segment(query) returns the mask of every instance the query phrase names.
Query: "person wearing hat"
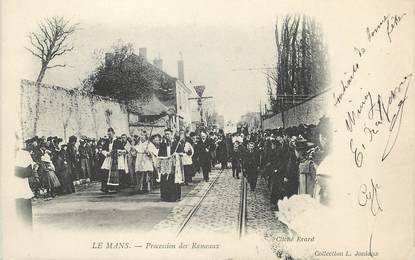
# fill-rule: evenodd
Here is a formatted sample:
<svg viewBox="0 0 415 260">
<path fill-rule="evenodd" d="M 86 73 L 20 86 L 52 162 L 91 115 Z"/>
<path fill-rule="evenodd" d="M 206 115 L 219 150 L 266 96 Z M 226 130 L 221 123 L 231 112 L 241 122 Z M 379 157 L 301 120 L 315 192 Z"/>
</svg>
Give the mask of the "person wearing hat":
<svg viewBox="0 0 415 260">
<path fill-rule="evenodd" d="M 41 153 L 40 151 L 38 138 L 39 137 L 35 136 L 25 141 L 27 149 L 29 152 L 34 162 L 40 162 Z"/>
<path fill-rule="evenodd" d="M 220 162 L 222 170 L 227 168 L 227 162 L 228 160 L 227 155 L 228 155 L 226 139 L 224 134 L 220 134 L 219 136 L 218 134 L 218 140 L 216 145 L 217 145 L 216 151 L 216 155 L 218 162 Z"/>
<path fill-rule="evenodd" d="M 76 145 L 77 141 L 77 137 L 75 136 L 70 136 L 69 139 L 69 141 L 67 145 L 67 157 L 68 163 L 71 169 L 71 175 L 73 180 L 79 180 L 79 160 L 78 151 Z"/>
<path fill-rule="evenodd" d="M 96 159 L 95 161 L 96 155 L 96 143 L 95 138 L 88 138 L 87 147 L 87 152 L 89 156 L 90 174 L 90 180 L 95 180 L 96 178 L 96 164 L 95 166 Z"/>
<path fill-rule="evenodd" d="M 90 158 L 90 154 L 89 149 L 87 143 L 87 138 L 84 136 L 82 136 L 80 140 L 78 149 L 79 151 L 79 156 L 81 168 L 81 178 L 84 179 L 90 179 L 91 172 L 90 165 L 90 161 L 89 163 Z"/>
<path fill-rule="evenodd" d="M 47 196 L 51 197 L 55 197 L 56 195 L 57 188 L 61 186 L 60 182 L 55 173 L 55 168 L 51 160 L 49 152 L 45 152 L 45 154 L 41 157 L 41 161 L 39 169 L 39 175 L 41 180 L 42 186 L 47 192 Z"/>
<path fill-rule="evenodd" d="M 250 188 L 253 193 L 255 191 L 257 182 L 259 165 L 259 159 L 258 154 L 255 150 L 255 146 L 254 142 L 248 142 L 247 146 L 247 150 L 243 156 L 243 168 L 244 176 L 247 177 L 248 183 L 250 184 Z"/>
<path fill-rule="evenodd" d="M 285 191 L 284 190 L 284 178 L 286 171 L 286 167 L 288 160 L 288 145 L 287 140 L 280 138 L 277 136 L 271 140 L 271 147 L 270 154 L 268 159 L 270 163 L 269 169 L 270 179 L 271 192 L 270 196 L 271 210 L 278 210 L 278 201 L 283 199 Z"/>
<path fill-rule="evenodd" d="M 153 164 L 153 156 L 156 156 L 155 148 L 153 143 L 149 139 L 146 131 L 142 130 L 140 133 L 140 137 L 139 142 L 135 145 L 134 149 L 136 154 L 136 160 L 134 166 L 135 167 L 134 174 L 135 191 L 138 193 L 147 193 L 151 191 L 151 179 L 152 173 L 154 169 Z"/>
<path fill-rule="evenodd" d="M 128 142 L 128 138 L 127 134 L 123 133 L 121 136 L 120 140 L 122 145 L 123 146 L 125 151 L 120 160 L 123 160 L 124 164 L 124 169 L 120 171 L 120 188 L 129 188 L 131 183 L 131 177 L 129 174 L 129 167 L 127 154 L 128 154 L 132 147 L 130 143 Z"/>
<path fill-rule="evenodd" d="M 52 152 L 52 154 L 56 154 L 60 149 L 60 144 L 63 140 L 62 139 L 55 136 L 56 137 L 53 137 L 51 144 L 50 149 Z"/>
<path fill-rule="evenodd" d="M 315 166 L 311 158 L 307 155 L 307 151 L 312 147 L 312 143 L 306 142 L 308 141 L 301 136 L 296 142 L 296 152 L 299 162 L 299 189 L 298 194 L 307 194 L 313 197 L 314 193 L 314 188 L 316 180 L 316 171 Z"/>
<path fill-rule="evenodd" d="M 211 169 L 211 152 L 214 148 L 214 144 L 212 143 L 210 139 L 207 138 L 207 136 L 206 132 L 201 132 L 200 135 L 200 140 L 196 145 L 195 149 L 196 153 L 198 156 L 198 161 L 200 166 L 202 170 L 203 176 L 204 181 L 207 182 L 209 181 L 209 173 Z"/>
<path fill-rule="evenodd" d="M 285 169 L 283 169 L 283 196 L 289 198 L 293 195 L 298 193 L 298 183 L 299 179 L 298 166 L 298 158 L 295 150 L 295 146 L 297 138 L 294 135 L 290 138 L 286 137 L 283 142 L 285 147 L 283 164 Z"/>
<path fill-rule="evenodd" d="M 231 163 L 232 167 L 232 174 L 233 178 L 235 178 L 239 179 L 239 174 L 242 170 L 242 155 L 241 144 L 237 141 L 235 141 L 234 145 L 233 143 L 233 148 L 230 154 Z"/>
<path fill-rule="evenodd" d="M 35 164 L 28 150 L 30 146 L 30 142 L 26 140 L 24 148 L 20 142 L 19 137 L 16 133 L 16 142 L 17 146 L 15 150 L 15 168 L 13 188 L 15 197 L 15 204 L 17 217 L 22 227 L 31 229 L 33 224 L 32 203 L 31 199 L 35 196 L 34 195 L 30 187 L 28 178 L 37 178 L 36 172 L 32 170 Z"/>
<path fill-rule="evenodd" d="M 108 138 L 103 146 L 102 152 L 106 157 L 101 167 L 103 171 L 103 177 L 101 185 L 101 191 L 106 192 L 116 192 L 119 188 L 120 182 L 120 171 L 125 171 L 127 166 L 124 156 L 126 153 L 124 146 L 120 140 L 116 138 L 114 129 L 110 127 L 107 131 Z"/>
<path fill-rule="evenodd" d="M 166 168 L 160 167 L 159 172 L 160 170 L 160 197 L 162 201 L 170 202 L 174 202 L 179 200 L 181 195 L 181 187 L 176 182 L 175 171 L 171 169 L 175 167 Z M 172 142 L 173 134 L 171 128 L 164 129 L 164 139 L 161 143 L 158 152 L 158 159 L 161 165 L 164 161 L 168 164 L 172 157 L 176 152 L 176 148 L 179 149 L 179 143 L 176 143 L 175 147 Z"/>
<path fill-rule="evenodd" d="M 102 180 L 102 176 L 104 175 L 103 171 L 101 168 L 102 165 L 106 157 L 102 152 L 103 150 L 103 146 L 100 144 L 99 143 L 96 147 L 96 149 L 94 159 L 94 167 L 95 165 L 94 172 L 95 176 L 93 177 L 97 180 Z"/>
<path fill-rule="evenodd" d="M 56 171 L 56 175 L 58 178 L 61 185 L 60 189 L 61 193 L 66 194 L 72 193 L 75 192 L 74 184 L 72 179 L 70 166 L 68 162 L 67 153 L 67 145 L 63 144 L 59 150 L 56 155 L 56 160 L 55 158 L 54 163 Z"/>
<path fill-rule="evenodd" d="M 265 133 L 260 145 L 261 149 L 260 154 L 260 164 L 262 173 L 262 177 L 266 180 L 267 180 L 269 188 L 270 188 L 271 184 L 271 168 L 270 168 L 272 160 L 273 153 L 272 152 L 272 146 L 273 148 L 272 142 L 276 139 L 271 139 L 271 136 L 266 133 Z"/>
<path fill-rule="evenodd" d="M 192 142 L 190 136 L 190 132 L 187 137 L 185 133 L 182 133 L 180 137 L 181 140 L 178 142 L 184 143 L 184 145 L 180 145 L 178 146 L 183 146 L 183 149 L 181 149 L 180 154 L 182 160 L 183 168 L 184 180 L 184 184 L 187 185 L 192 182 L 193 170 L 194 170 L 193 166 L 193 162 L 192 158 L 194 154 L 194 150 L 192 144 Z"/>
<path fill-rule="evenodd" d="M 216 149 L 217 145 L 216 140 L 217 142 L 217 137 L 215 133 L 216 132 L 211 131 L 208 136 L 208 140 L 211 142 L 212 146 L 210 150 L 211 163 L 209 171 L 211 171 L 212 167 L 216 167 L 215 166 L 217 162 L 217 158 Z"/>
</svg>

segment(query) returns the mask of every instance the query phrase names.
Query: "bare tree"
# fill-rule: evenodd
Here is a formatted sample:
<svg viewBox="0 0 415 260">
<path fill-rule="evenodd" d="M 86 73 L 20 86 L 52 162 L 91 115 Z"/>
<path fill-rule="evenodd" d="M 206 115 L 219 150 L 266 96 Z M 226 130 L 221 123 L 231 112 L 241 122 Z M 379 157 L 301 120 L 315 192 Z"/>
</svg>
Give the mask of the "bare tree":
<svg viewBox="0 0 415 260">
<path fill-rule="evenodd" d="M 327 64 L 328 60 L 327 53 L 327 48 L 325 44 L 321 28 L 314 19 L 306 16 L 294 15 L 295 16 L 287 15 L 280 22 L 278 17 L 275 26 L 275 37 L 277 53 L 275 69 L 267 73 L 267 85 L 273 84 L 274 89 L 268 85 L 268 94 L 270 98 L 272 110 L 276 113 L 283 111 L 294 105 L 306 100 L 326 89 L 327 85 Z"/>
<path fill-rule="evenodd" d="M 50 65 L 51 61 L 55 59 L 56 57 L 61 56 L 73 50 L 73 45 L 69 43 L 70 37 L 74 34 L 77 29 L 78 24 L 71 24 L 70 21 L 62 17 L 53 17 L 45 19 L 39 23 L 39 32 L 31 32 L 28 36 L 31 45 L 30 48 L 26 48 L 29 52 L 41 61 L 41 68 L 36 81 L 37 84 L 41 83 L 45 75 L 47 69 L 59 67 L 66 67 L 66 64 L 60 64 Z"/>
<path fill-rule="evenodd" d="M 70 21 L 62 17 L 52 17 L 50 18 L 46 18 L 39 23 L 39 32 L 31 32 L 28 36 L 31 45 L 30 48 L 25 47 L 29 52 L 41 61 L 41 67 L 37 79 L 36 78 L 37 93 L 34 122 L 34 134 L 37 135 L 37 127 L 39 118 L 40 94 L 40 85 L 45 75 L 47 69 L 59 67 L 66 67 L 66 64 L 60 64 L 50 65 L 51 61 L 55 59 L 56 57 L 61 56 L 73 50 L 74 47 L 69 43 L 70 37 L 73 35 L 77 28 L 78 24 L 70 24 Z"/>
</svg>

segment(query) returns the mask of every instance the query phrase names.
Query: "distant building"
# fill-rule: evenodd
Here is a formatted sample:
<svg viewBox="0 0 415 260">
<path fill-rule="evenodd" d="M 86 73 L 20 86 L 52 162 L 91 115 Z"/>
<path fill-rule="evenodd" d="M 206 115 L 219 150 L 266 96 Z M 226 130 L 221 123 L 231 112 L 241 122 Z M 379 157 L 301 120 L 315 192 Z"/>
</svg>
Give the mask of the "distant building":
<svg viewBox="0 0 415 260">
<path fill-rule="evenodd" d="M 225 125 L 225 121 L 224 116 L 220 115 L 218 115 L 217 120 L 217 124 L 219 129 L 224 129 Z"/>
<path fill-rule="evenodd" d="M 242 115 L 240 120 L 239 124 L 244 127 L 248 127 L 249 132 L 250 131 L 254 131 L 258 129 L 260 129 L 261 125 L 260 113 L 258 112 L 249 112 L 244 115 Z"/>
<path fill-rule="evenodd" d="M 196 95 L 195 91 L 184 83 L 184 64 L 183 60 L 178 61 L 178 71 L 179 79 L 171 76 L 163 71 L 163 60 L 159 57 L 153 60 L 153 64 L 147 61 L 147 48 L 139 48 L 139 55 L 132 53 L 128 59 L 129 62 L 145 62 L 150 70 L 155 74 L 155 81 L 153 86 L 154 90 L 154 96 L 147 102 L 139 100 L 133 100 L 128 103 L 130 127 L 130 134 L 136 134 L 139 129 L 148 128 L 153 128 L 153 133 L 161 132 L 167 126 L 177 130 L 190 127 L 192 121 L 189 97 L 193 97 Z M 111 55 L 106 55 L 106 59 L 111 58 Z"/>
<path fill-rule="evenodd" d="M 189 98 L 194 96 L 195 94 L 194 90 L 185 84 L 180 80 L 176 79 L 175 83 L 176 93 L 176 128 L 178 129 L 182 129 L 191 128 L 192 123 L 191 100 L 189 100 Z"/>
</svg>

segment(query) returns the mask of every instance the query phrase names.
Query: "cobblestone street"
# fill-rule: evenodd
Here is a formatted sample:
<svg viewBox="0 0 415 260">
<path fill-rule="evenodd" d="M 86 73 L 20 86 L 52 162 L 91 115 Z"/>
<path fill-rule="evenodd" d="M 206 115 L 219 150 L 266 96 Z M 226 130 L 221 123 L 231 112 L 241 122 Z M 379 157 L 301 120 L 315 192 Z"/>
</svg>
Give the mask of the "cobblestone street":
<svg viewBox="0 0 415 260">
<path fill-rule="evenodd" d="M 230 169 L 222 171 L 216 169 L 211 174 L 210 183 L 202 182 L 191 191 L 170 213 L 165 220 L 160 222 L 153 230 L 155 232 L 176 232 L 196 205 L 208 188 L 211 182 L 215 182 L 210 190 L 202 201 L 196 213 L 192 216 L 183 230 L 184 235 L 215 234 L 230 235 L 236 239 L 238 238 L 238 216 L 240 204 L 241 188 L 241 179 L 236 179 L 232 177 L 232 173 Z M 267 242 L 265 246 L 272 250 L 273 254 L 281 258 L 285 257 L 280 244 L 277 240 L 278 236 L 287 235 L 289 231 L 285 225 L 276 219 L 275 212 L 271 210 L 270 200 L 269 202 L 270 195 L 266 181 L 259 176 L 256 192 L 251 192 L 248 187 L 247 196 L 247 235 L 253 235 Z"/>
<path fill-rule="evenodd" d="M 169 230 L 176 231 L 180 225 L 208 188 L 209 184 L 215 182 L 213 186 L 202 202 L 196 214 L 190 220 L 183 232 L 194 234 L 204 232 L 236 233 L 238 220 L 238 212 L 240 200 L 240 180 L 232 178 L 230 170 L 219 171 L 215 169 L 211 174 L 210 182 L 209 183 L 203 182 L 198 185 L 181 203 L 174 208 L 165 221 L 163 221 L 156 226 L 156 230 L 164 231 Z"/>
<path fill-rule="evenodd" d="M 34 204 L 35 230 L 46 224 L 62 229 L 70 229 L 75 227 L 85 229 L 109 229 L 113 228 L 129 230 L 133 229 L 148 232 L 152 234 L 176 234 L 181 226 L 188 220 L 181 233 L 183 237 L 214 235 L 225 235 L 235 241 L 238 241 L 238 224 L 241 199 L 241 179 L 232 178 L 231 169 L 221 170 L 215 168 L 210 174 L 210 182 L 201 181 L 201 174 L 197 174 L 191 186 L 182 186 L 183 196 L 182 201 L 174 203 L 160 202 L 158 189 L 147 195 L 137 195 L 128 190 L 111 195 L 102 194 L 99 190 L 99 183 L 93 183 L 79 187 L 76 194 L 59 197 L 49 201 L 38 200 Z M 259 176 L 256 192 L 252 192 L 247 185 L 246 236 L 252 235 L 266 242 L 260 246 L 269 249 L 276 256 L 284 258 L 285 254 L 276 237 L 289 234 L 288 228 L 282 223 L 278 221 L 269 201 L 270 196 L 266 181 Z M 105 211 L 110 209 L 110 218 L 102 218 Z M 194 214 L 189 218 L 191 211 L 194 210 Z"/>
<path fill-rule="evenodd" d="M 281 258 L 285 258 L 285 254 L 282 249 L 281 243 L 277 241 L 277 237 L 286 236 L 290 233 L 286 225 L 276 219 L 275 211 L 271 211 L 270 197 L 270 193 L 265 180 L 260 176 L 258 179 L 257 187 L 255 192 L 248 191 L 247 202 L 248 213 L 247 214 L 247 233 L 255 233 L 264 238 L 269 244 L 274 254 Z"/>
</svg>

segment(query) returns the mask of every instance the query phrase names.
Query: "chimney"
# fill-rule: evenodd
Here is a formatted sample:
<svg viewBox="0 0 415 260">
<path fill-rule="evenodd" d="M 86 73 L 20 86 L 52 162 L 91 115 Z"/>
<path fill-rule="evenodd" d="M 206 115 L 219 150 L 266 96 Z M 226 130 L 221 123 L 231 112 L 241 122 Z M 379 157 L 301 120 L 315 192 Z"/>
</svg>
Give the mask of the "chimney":
<svg viewBox="0 0 415 260">
<path fill-rule="evenodd" d="M 182 54 L 180 51 L 180 60 L 178 60 L 178 79 L 184 83 L 184 66 Z"/>
<path fill-rule="evenodd" d="M 154 59 L 153 62 L 154 66 L 158 68 L 158 69 L 162 71 L 163 69 L 163 61 L 160 57 L 159 55 L 159 57 Z"/>
<path fill-rule="evenodd" d="M 147 48 L 139 48 L 139 57 L 143 58 L 146 62 L 147 60 Z"/>
</svg>

